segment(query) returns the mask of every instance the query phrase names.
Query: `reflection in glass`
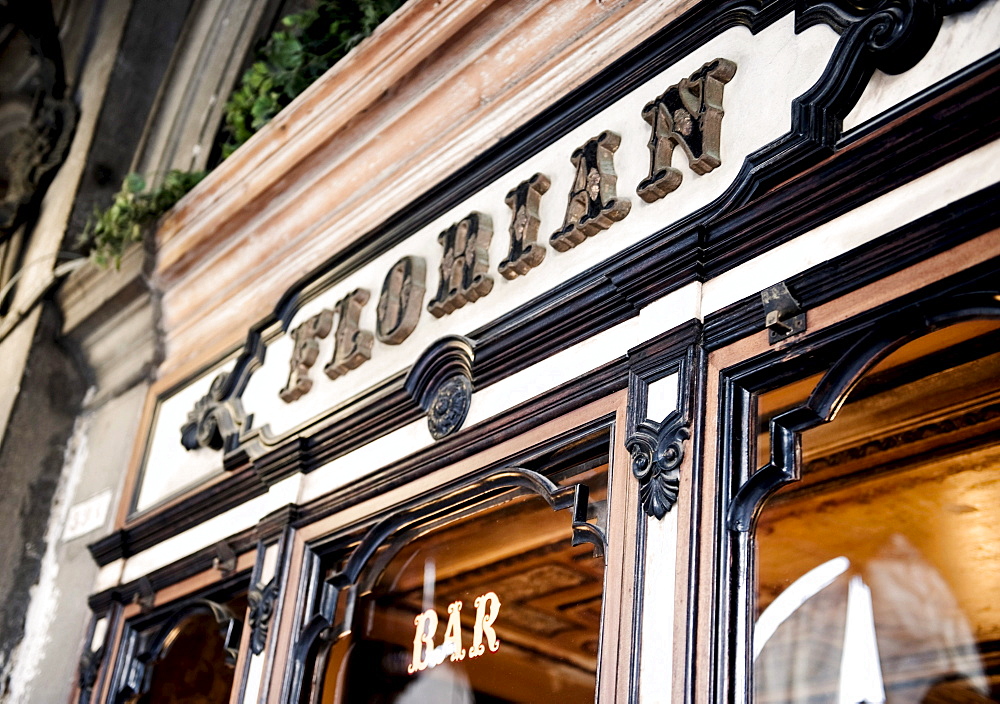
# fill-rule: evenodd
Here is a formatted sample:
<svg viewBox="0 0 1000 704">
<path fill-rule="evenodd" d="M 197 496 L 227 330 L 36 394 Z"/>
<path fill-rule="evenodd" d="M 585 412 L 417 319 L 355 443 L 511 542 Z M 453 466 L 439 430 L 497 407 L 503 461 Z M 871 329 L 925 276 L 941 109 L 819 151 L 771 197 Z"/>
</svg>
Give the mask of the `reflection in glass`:
<svg viewBox="0 0 1000 704">
<path fill-rule="evenodd" d="M 148 672 L 143 693 L 125 699 L 132 704 L 225 704 L 229 702 L 235 673 L 235 648 L 238 644 L 239 622 L 235 622 L 236 631 L 231 632 L 232 622 L 247 611 L 246 593 L 241 593 L 223 605 L 197 599 L 193 604 L 212 604 L 213 611 L 203 608 L 193 608 L 191 613 L 172 626 L 148 666 Z M 154 638 L 163 630 L 158 627 L 145 635 Z"/>
<path fill-rule="evenodd" d="M 478 506 L 394 540 L 371 559 L 355 609 L 351 634 L 332 646 L 321 691 L 323 702 L 490 704 L 497 702 L 594 702 L 605 564 L 590 545 L 573 546 L 569 511 L 553 511 L 544 500 L 521 489 L 482 499 Z M 606 458 L 555 478 L 560 484 L 585 483 L 590 488 L 591 519 L 602 524 L 607 487 Z"/>
<path fill-rule="evenodd" d="M 757 702 L 899 703 L 996 701 L 1000 693 L 1000 541 L 1000 444 L 1000 336 L 994 322 L 955 325 L 906 345 L 878 365 L 853 392 L 835 420 L 802 435 L 803 479 L 784 488 L 765 504 L 757 526 L 757 620 L 754 633 L 754 687 Z M 800 403 L 810 390 L 784 388 L 761 397 L 758 408 L 769 416 Z M 767 449 L 764 432 L 757 441 Z"/>
</svg>

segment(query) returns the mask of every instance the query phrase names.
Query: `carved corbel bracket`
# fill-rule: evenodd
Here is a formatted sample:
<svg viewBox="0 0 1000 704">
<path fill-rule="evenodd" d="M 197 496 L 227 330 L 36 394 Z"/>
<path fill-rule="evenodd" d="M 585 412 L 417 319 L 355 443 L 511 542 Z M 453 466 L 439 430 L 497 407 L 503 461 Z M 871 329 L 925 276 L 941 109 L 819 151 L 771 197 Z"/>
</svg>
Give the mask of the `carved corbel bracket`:
<svg viewBox="0 0 1000 704">
<path fill-rule="evenodd" d="M 251 650 L 254 655 L 259 655 L 264 651 L 279 591 L 277 580 L 273 579 L 266 585 L 258 585 L 248 593 L 249 611 L 248 623 L 251 629 L 250 644 Z"/>
<path fill-rule="evenodd" d="M 680 485 L 679 469 L 684 456 L 684 443 L 690 436 L 689 424 L 679 411 L 672 411 L 661 423 L 645 420 L 638 424 L 634 433 L 628 438 L 626 446 L 632 457 L 632 472 L 640 483 L 640 497 L 643 508 L 647 515 L 662 519 L 676 503 Z"/>
<path fill-rule="evenodd" d="M 427 413 L 429 431 L 436 441 L 459 430 L 467 417 L 473 389 L 472 378 L 472 365 L 474 357 L 474 347 L 472 341 L 462 336 L 450 336 L 441 339 L 429 347 L 413 367 L 406 379 L 404 387 L 409 396 L 421 406 Z"/>
</svg>

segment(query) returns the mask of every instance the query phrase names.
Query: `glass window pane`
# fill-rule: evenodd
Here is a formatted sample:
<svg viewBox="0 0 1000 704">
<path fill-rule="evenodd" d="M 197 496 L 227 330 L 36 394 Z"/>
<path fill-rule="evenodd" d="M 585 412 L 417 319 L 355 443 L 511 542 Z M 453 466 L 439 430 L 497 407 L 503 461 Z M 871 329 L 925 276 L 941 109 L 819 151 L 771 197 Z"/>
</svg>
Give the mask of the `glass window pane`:
<svg viewBox="0 0 1000 704">
<path fill-rule="evenodd" d="M 754 634 L 754 680 L 757 702 L 916 702 L 991 702 L 1000 697 L 1000 607 L 1000 412 L 1000 335 L 994 322 L 955 325 L 904 346 L 876 367 L 853 392 L 835 420 L 803 434 L 803 480 L 784 488 L 766 503 L 757 527 L 757 619 Z M 782 405 L 762 399 L 759 408 Z"/>
<path fill-rule="evenodd" d="M 572 546 L 572 518 L 568 510 L 555 511 L 540 497 L 517 490 L 485 496 L 475 508 L 395 539 L 374 556 L 360 582 L 352 632 L 333 647 L 325 672 L 322 701 L 388 703 L 594 702 L 604 571 L 603 557 L 595 557 L 593 545 Z M 593 521 L 603 520 L 606 495 L 607 459 L 553 476 L 559 484 L 587 483 L 589 490 Z"/>
</svg>

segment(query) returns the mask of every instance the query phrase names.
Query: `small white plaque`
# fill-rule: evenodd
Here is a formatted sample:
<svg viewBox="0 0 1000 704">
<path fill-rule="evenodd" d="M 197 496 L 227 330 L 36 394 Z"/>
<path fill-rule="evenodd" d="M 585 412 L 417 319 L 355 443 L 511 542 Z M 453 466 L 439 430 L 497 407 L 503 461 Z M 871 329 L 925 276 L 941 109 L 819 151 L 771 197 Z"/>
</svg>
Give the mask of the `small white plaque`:
<svg viewBox="0 0 1000 704">
<path fill-rule="evenodd" d="M 107 489 L 75 505 L 69 510 L 62 537 L 63 541 L 69 541 L 96 530 L 103 528 L 106 521 L 112 498 L 112 491 Z"/>
</svg>

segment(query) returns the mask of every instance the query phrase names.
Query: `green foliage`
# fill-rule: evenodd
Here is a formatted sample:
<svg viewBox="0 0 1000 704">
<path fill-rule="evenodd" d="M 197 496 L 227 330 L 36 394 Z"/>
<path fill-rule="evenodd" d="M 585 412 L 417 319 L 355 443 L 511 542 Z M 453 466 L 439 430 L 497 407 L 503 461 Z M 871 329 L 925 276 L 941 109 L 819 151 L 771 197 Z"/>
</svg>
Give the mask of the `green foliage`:
<svg viewBox="0 0 1000 704">
<path fill-rule="evenodd" d="M 226 158 L 356 45 L 372 33 L 379 24 L 402 4 L 402 0 L 320 0 L 314 8 L 281 19 L 282 28 L 274 32 L 258 52 L 255 62 L 244 74 L 225 107 L 225 130 L 227 139 L 222 148 L 222 157 Z"/>
<path fill-rule="evenodd" d="M 110 206 L 102 211 L 96 208 L 92 216 L 88 221 L 78 243 L 82 247 L 90 247 L 90 259 L 101 268 L 107 268 L 112 262 L 118 269 L 123 254 L 128 245 L 141 240 L 144 230 L 175 204 L 200 181 L 206 176 L 205 172 L 188 172 L 173 170 L 168 173 L 160 187 L 152 191 L 147 191 L 145 178 L 135 173 L 128 174 Z"/>
</svg>

